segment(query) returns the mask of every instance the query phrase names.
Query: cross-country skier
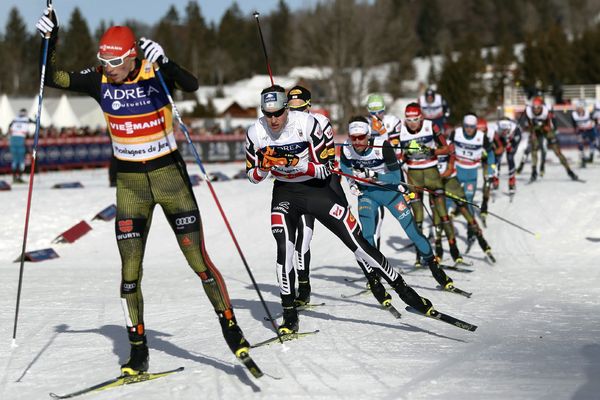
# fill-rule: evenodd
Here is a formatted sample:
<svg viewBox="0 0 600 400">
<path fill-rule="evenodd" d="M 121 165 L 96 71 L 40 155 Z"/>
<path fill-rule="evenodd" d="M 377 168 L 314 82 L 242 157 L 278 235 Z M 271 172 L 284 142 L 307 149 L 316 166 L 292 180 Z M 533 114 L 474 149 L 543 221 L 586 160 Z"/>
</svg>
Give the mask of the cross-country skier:
<svg viewBox="0 0 600 400">
<path fill-rule="evenodd" d="M 13 177 L 13 183 L 24 183 L 22 175 L 25 168 L 26 138 L 28 135 L 31 123 L 37 123 L 28 117 L 26 109 L 21 109 L 17 117 L 10 123 L 8 128 L 9 144 L 9 148 L 12 159 L 11 166 Z"/>
<path fill-rule="evenodd" d="M 439 155 L 437 165 L 444 187 L 447 199 L 455 203 L 458 211 L 463 215 L 467 222 L 467 231 L 468 251 L 476 239 L 481 248 L 492 261 L 496 262 L 491 252 L 491 248 L 484 237 L 482 231 L 477 222 L 473 214 L 465 202 L 460 200 L 466 200 L 466 196 L 462 185 L 457 176 L 455 146 L 451 145 L 451 152 L 448 154 Z M 443 256 L 442 237 L 442 231 L 439 227 L 440 218 L 436 209 L 432 206 L 436 225 L 435 236 L 435 250 L 436 256 L 441 260 Z"/>
<path fill-rule="evenodd" d="M 450 115 L 450 109 L 446 100 L 431 87 L 430 87 L 425 90 L 424 94 L 419 97 L 418 102 L 422 111 L 424 119 L 430 120 L 442 133 L 445 129 L 447 119 Z"/>
<path fill-rule="evenodd" d="M 545 105 L 541 97 L 537 97 L 533 99 L 532 104 L 527 106 L 525 111 L 529 132 L 529 138 L 531 145 L 532 171 L 530 181 L 535 181 L 537 178 L 537 156 L 538 148 L 543 145 L 542 141 L 545 137 L 548 143 L 548 147 L 552 149 L 560 161 L 569 176 L 573 180 L 578 180 L 577 175 L 571 170 L 567 161 L 560 149 L 553 121 L 553 114 L 547 105 Z"/>
<path fill-rule="evenodd" d="M 424 120 L 420 106 L 416 103 L 411 103 L 406 106 L 404 119 L 401 126 L 400 137 L 402 151 L 401 158 L 408 168 L 408 182 L 414 186 L 415 198 L 411 202 L 418 230 L 422 232 L 423 216 L 423 188 L 433 192 L 433 203 L 440 217 L 442 228 L 446 234 L 453 260 L 459 263 L 463 260 L 457 247 L 454 229 L 451 221 L 448 216 L 445 201 L 444 188 L 437 167 L 437 156 L 450 153 L 450 148 L 438 127 L 429 120 Z M 420 265 L 420 256 L 417 251 L 416 265 Z"/>
<path fill-rule="evenodd" d="M 575 110 L 571 112 L 571 118 L 572 124 L 576 132 L 579 136 L 578 141 L 578 146 L 580 153 L 580 165 L 583 169 L 586 165 L 586 163 L 591 163 L 592 161 L 598 135 L 596 125 L 590 113 L 585 104 L 585 100 L 581 100 L 576 103 Z M 584 152 L 584 148 L 587 144 L 589 156 L 585 157 Z"/>
<path fill-rule="evenodd" d="M 131 347 L 130 358 L 122 367 L 123 374 L 137 374 L 148 370 L 148 350 L 144 318 L 141 285 L 143 256 L 154 209 L 157 204 L 161 206 L 175 234 L 178 243 L 189 265 L 199 277 L 219 319 L 225 339 L 231 350 L 239 357 L 248 352 L 249 345 L 237 323 L 223 279 L 206 252 L 198 206 L 194 196 L 184 162 L 178 150 L 173 132 L 171 104 L 156 75 L 155 67 L 159 66 L 169 90 L 178 89 L 191 93 L 198 88 L 197 79 L 166 56 L 161 46 L 152 40 L 141 39 L 144 58 L 139 58 L 134 35 L 130 28 L 123 26 L 111 26 L 100 39 L 97 57 L 101 65 L 78 72 L 67 72 L 58 67 L 58 20 L 53 10 L 47 9 L 36 25 L 42 36 L 50 34 L 48 60 L 45 85 L 86 94 L 98 102 L 105 116 L 117 163 L 117 197 L 116 237 L 122 264 L 121 298 Z"/>
<path fill-rule="evenodd" d="M 359 181 L 353 181 L 350 187 L 351 193 L 358 196 L 358 207 L 363 236 L 368 240 L 371 245 L 375 245 L 374 236 L 375 232 L 377 211 L 379 207 L 384 206 L 399 223 L 422 256 L 424 261 L 429 267 L 434 277 L 443 289 L 450 290 L 453 286 L 452 279 L 448 277 L 440 267 L 435 259 L 430 243 L 415 224 L 411 210 L 405 199 L 403 194 L 393 190 L 386 190 L 380 187 Z M 405 181 L 394 151 L 389 142 L 381 138 L 373 138 L 368 135 L 368 121 L 362 116 L 350 118 L 349 127 L 349 138 L 342 149 L 340 164 L 343 172 L 372 182 L 408 192 L 400 183 Z"/>
<path fill-rule="evenodd" d="M 298 277 L 298 288 L 296 300 L 296 306 L 304 306 L 310 302 L 311 287 L 310 282 L 310 264 L 311 260 L 310 245 L 313 236 L 315 217 L 308 214 L 303 214 L 298 221 L 298 229 L 296 238 L 295 249 L 296 270 Z M 319 124 L 325 138 L 325 142 L 328 160 L 332 168 L 335 161 L 335 149 L 333 131 L 331 124 L 328 118 L 324 114 L 310 112 L 311 102 L 311 93 L 307 88 L 298 85 L 289 90 L 287 97 L 290 110 L 307 112 L 315 118 Z M 331 177 L 331 181 L 332 189 L 341 197 L 345 197 L 340 183 L 340 179 L 337 175 Z"/>
<path fill-rule="evenodd" d="M 462 126 L 456 128 L 449 136 L 449 141 L 453 144 L 456 160 L 456 164 L 457 178 L 462 185 L 468 202 L 473 203 L 475 193 L 477 192 L 478 170 L 482 163 L 481 161 L 484 151 L 490 154 L 493 150 L 486 134 L 482 131 L 477 129 L 477 117 L 473 114 L 468 114 L 463 117 Z M 474 207 L 468 203 L 469 212 L 474 216 Z"/>
<path fill-rule="evenodd" d="M 495 148 L 497 172 L 499 172 L 501 168 L 502 157 L 505 152 L 508 168 L 508 185 L 509 195 L 512 196 L 516 191 L 516 175 L 515 160 L 514 158 L 521 140 L 522 134 L 520 127 L 516 122 L 506 117 L 504 117 L 497 122 L 495 138 L 500 141 L 500 146 Z M 487 199 L 484 195 L 484 199 L 481 206 L 481 217 L 484 224 L 487 217 L 488 207 Z M 502 152 L 497 152 L 499 147 Z"/>
<path fill-rule="evenodd" d="M 399 139 L 400 119 L 397 117 L 386 112 L 384 99 L 382 95 L 377 93 L 373 93 L 368 96 L 367 101 L 367 110 L 369 113 L 369 132 L 371 137 L 379 137 L 389 142 L 392 146 L 399 147 Z M 375 240 L 377 248 L 380 249 L 381 229 L 385 213 L 385 207 L 379 207 L 376 221 Z M 395 153 L 400 154 L 398 147 Z"/>
<path fill-rule="evenodd" d="M 295 279 L 293 267 L 294 247 L 299 217 L 305 214 L 312 215 L 339 238 L 354 253 L 355 257 L 363 259 L 385 279 L 406 303 L 423 313 L 429 313 L 432 308 L 431 302 L 416 293 L 389 264 L 385 256 L 363 237 L 358 222 L 352 214 L 345 198 L 337 195 L 330 185 L 330 169 L 325 137 L 317 120 L 307 113 L 288 110 L 286 92 L 281 86 L 275 85 L 264 89 L 261 93 L 261 108 L 264 115 L 248 128 L 246 139 L 246 167 L 248 179 L 255 184 L 262 182 L 271 174 L 275 179 L 271 205 L 271 229 L 277 245 L 276 269 L 283 309 L 283 321 L 279 328 L 280 334 L 290 334 L 298 331 L 299 321 L 295 303 Z"/>
</svg>

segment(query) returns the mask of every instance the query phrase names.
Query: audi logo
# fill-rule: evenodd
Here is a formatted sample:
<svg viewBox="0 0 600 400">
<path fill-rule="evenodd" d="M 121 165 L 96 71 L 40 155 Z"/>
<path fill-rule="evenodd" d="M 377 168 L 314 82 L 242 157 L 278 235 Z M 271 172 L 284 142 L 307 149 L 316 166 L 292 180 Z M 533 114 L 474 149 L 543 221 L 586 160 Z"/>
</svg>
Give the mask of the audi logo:
<svg viewBox="0 0 600 400">
<path fill-rule="evenodd" d="M 184 217 L 178 218 L 175 220 L 175 224 L 178 226 L 182 226 L 192 224 L 196 222 L 196 217 L 194 216 L 187 216 L 189 217 Z"/>
</svg>

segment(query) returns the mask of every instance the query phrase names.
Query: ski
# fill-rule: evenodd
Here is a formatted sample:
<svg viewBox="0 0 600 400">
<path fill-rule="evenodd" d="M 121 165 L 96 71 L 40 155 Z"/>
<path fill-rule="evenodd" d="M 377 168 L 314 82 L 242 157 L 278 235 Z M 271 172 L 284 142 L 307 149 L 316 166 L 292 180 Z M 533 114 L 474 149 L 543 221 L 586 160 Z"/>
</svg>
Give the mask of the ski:
<svg viewBox="0 0 600 400">
<path fill-rule="evenodd" d="M 309 303 L 301 306 L 297 306 L 296 309 L 298 311 L 302 311 L 311 310 L 317 307 L 326 305 L 324 304 L 326 303 Z M 275 320 L 283 316 L 283 312 L 281 312 L 277 314 L 272 318 Z M 265 315 L 264 320 L 266 321 L 270 321 L 269 317 Z"/>
<path fill-rule="evenodd" d="M 399 319 L 401 318 L 401 314 L 391 303 L 387 306 L 382 306 L 383 309 L 389 311 L 395 318 Z"/>
<path fill-rule="evenodd" d="M 283 341 L 288 341 L 301 338 L 307 336 L 315 334 L 319 332 L 319 330 L 313 330 L 315 331 L 299 332 L 293 333 L 280 335 Z M 250 347 L 255 348 L 273 344 L 279 342 L 279 337 L 275 336 L 275 337 L 271 338 L 255 344 Z"/>
<path fill-rule="evenodd" d="M 239 355 L 235 355 L 240 361 L 249 371 L 255 378 L 259 378 L 263 376 L 263 372 L 262 371 L 251 357 L 247 351 L 242 351 Z"/>
<path fill-rule="evenodd" d="M 467 261 L 461 258 L 460 258 L 455 261 L 454 266 L 458 267 L 459 266 L 461 265 L 466 266 L 473 266 L 473 262 Z"/>
<path fill-rule="evenodd" d="M 491 264 L 495 264 L 496 263 L 496 259 L 492 253 L 489 249 L 485 251 L 486 259 L 490 261 Z"/>
<path fill-rule="evenodd" d="M 512 203 L 514 198 L 515 192 L 510 192 L 510 191 L 508 192 L 503 192 L 503 194 L 509 197 L 509 203 Z"/>
<path fill-rule="evenodd" d="M 366 288 L 358 292 L 347 295 L 343 294 L 341 294 L 341 297 L 346 299 L 360 296 L 370 293 L 370 289 Z"/>
<path fill-rule="evenodd" d="M 180 367 L 176 369 L 152 373 L 146 372 L 136 375 L 123 375 L 72 393 L 61 395 L 53 393 L 49 393 L 50 397 L 57 399 L 64 399 L 71 398 L 89 393 L 101 391 L 120 386 L 139 383 L 164 377 L 184 370 L 184 367 Z"/>
<path fill-rule="evenodd" d="M 456 265 L 451 265 L 439 264 L 440 268 L 445 269 L 451 270 L 457 272 L 465 273 L 469 273 L 474 272 L 474 270 L 465 268 L 462 268 Z"/>
<path fill-rule="evenodd" d="M 473 293 L 465 291 L 454 286 L 452 286 L 449 288 L 443 288 L 440 286 L 439 288 L 444 291 L 450 292 L 453 293 L 464 296 L 468 298 L 469 298 L 473 295 L 471 294 Z"/>
<path fill-rule="evenodd" d="M 473 332 L 477 329 L 477 326 L 466 322 L 451 316 L 447 314 L 442 313 L 434 309 L 430 309 L 429 314 L 424 314 L 407 305 L 406 310 L 412 313 L 430 318 L 439 320 L 462 329 L 467 330 Z"/>
<path fill-rule="evenodd" d="M 357 278 L 344 278 L 344 281 L 346 282 L 355 283 L 353 282 L 358 282 L 365 279 L 364 276 L 363 277 Z"/>
<path fill-rule="evenodd" d="M 591 242 L 600 242 L 600 238 L 592 237 L 586 237 L 586 241 L 587 240 Z"/>
</svg>

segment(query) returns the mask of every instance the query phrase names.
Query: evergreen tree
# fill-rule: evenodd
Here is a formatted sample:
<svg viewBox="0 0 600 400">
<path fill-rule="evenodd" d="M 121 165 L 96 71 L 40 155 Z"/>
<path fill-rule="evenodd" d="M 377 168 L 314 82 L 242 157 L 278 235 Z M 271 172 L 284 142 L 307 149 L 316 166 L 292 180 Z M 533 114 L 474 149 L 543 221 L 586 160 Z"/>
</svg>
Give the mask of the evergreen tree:
<svg viewBox="0 0 600 400">
<path fill-rule="evenodd" d="M 208 29 L 201 13 L 201 9 L 196 1 L 189 1 L 186 7 L 186 15 L 184 25 L 186 50 L 184 53 L 184 58 L 180 61 L 183 66 L 202 81 L 207 81 L 209 77 L 207 58 L 210 49 L 208 41 L 207 43 Z"/>
<path fill-rule="evenodd" d="M 2 88 L 9 94 L 15 95 L 27 89 L 27 80 L 35 80 L 35 76 L 28 76 L 23 73 L 27 71 L 26 59 L 26 55 L 29 49 L 28 44 L 29 36 L 27 32 L 26 26 L 17 8 L 13 7 L 9 13 L 5 31 L 3 50 L 3 60 L 8 61 L 4 63 L 3 68 L 5 71 L 2 75 L 3 81 Z"/>
<path fill-rule="evenodd" d="M 96 63 L 97 44 L 92 39 L 87 23 L 83 17 L 78 7 L 75 7 L 71 15 L 67 26 L 60 35 L 61 43 L 58 49 L 61 67 L 69 71 L 77 71 L 88 67 Z"/>
<path fill-rule="evenodd" d="M 289 61 L 289 43 L 291 31 L 290 28 L 290 11 L 288 6 L 283 0 L 279 0 L 278 7 L 269 17 L 270 29 L 269 41 L 271 44 L 272 54 L 274 54 L 272 61 L 272 66 L 273 70 L 280 74 L 285 72 L 292 66 Z"/>
<path fill-rule="evenodd" d="M 182 30 L 180 26 L 180 22 L 179 15 L 175 7 L 171 6 L 163 18 L 158 23 L 155 28 L 151 39 L 159 43 L 163 48 L 167 57 L 172 58 L 175 60 L 181 60 L 186 46 L 182 46 L 183 38 Z"/>
</svg>

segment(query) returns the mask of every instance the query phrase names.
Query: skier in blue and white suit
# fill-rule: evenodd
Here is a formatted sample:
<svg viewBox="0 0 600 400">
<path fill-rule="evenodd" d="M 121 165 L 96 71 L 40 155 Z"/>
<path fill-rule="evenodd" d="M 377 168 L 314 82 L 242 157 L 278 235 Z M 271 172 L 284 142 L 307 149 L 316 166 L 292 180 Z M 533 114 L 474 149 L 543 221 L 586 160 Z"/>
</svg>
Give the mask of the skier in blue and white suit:
<svg viewBox="0 0 600 400">
<path fill-rule="evenodd" d="M 462 127 L 458 127 L 455 131 L 451 133 L 449 141 L 454 145 L 456 157 L 456 164 L 457 176 L 463 187 L 467 201 L 472 204 L 477 188 L 478 169 L 481 165 L 481 161 L 484 150 L 489 153 L 493 151 L 488 138 L 485 133 L 477 129 L 477 117 L 473 114 L 464 115 Z M 469 211 L 474 215 L 474 210 L 472 205 L 468 204 Z"/>
<path fill-rule="evenodd" d="M 401 169 L 397 161 L 393 147 L 383 138 L 369 138 L 369 125 L 367 120 L 361 116 L 351 118 L 349 126 L 349 134 L 350 138 L 343 147 L 340 163 L 342 171 L 347 174 L 382 185 L 386 185 L 394 190 L 386 190 L 380 187 L 356 180 L 351 180 L 350 185 L 351 193 L 358 196 L 359 219 L 362 226 L 363 235 L 371 245 L 375 245 L 374 237 L 376 226 L 377 209 L 381 206 L 386 207 L 398 221 L 410 239 L 414 242 L 416 247 L 429 267 L 436 281 L 445 289 L 449 289 L 453 286 L 452 281 L 437 264 L 430 244 L 424 235 L 418 230 L 413 218 L 412 213 L 402 193 L 396 190 L 405 191 L 399 183 L 403 182 Z"/>
</svg>

